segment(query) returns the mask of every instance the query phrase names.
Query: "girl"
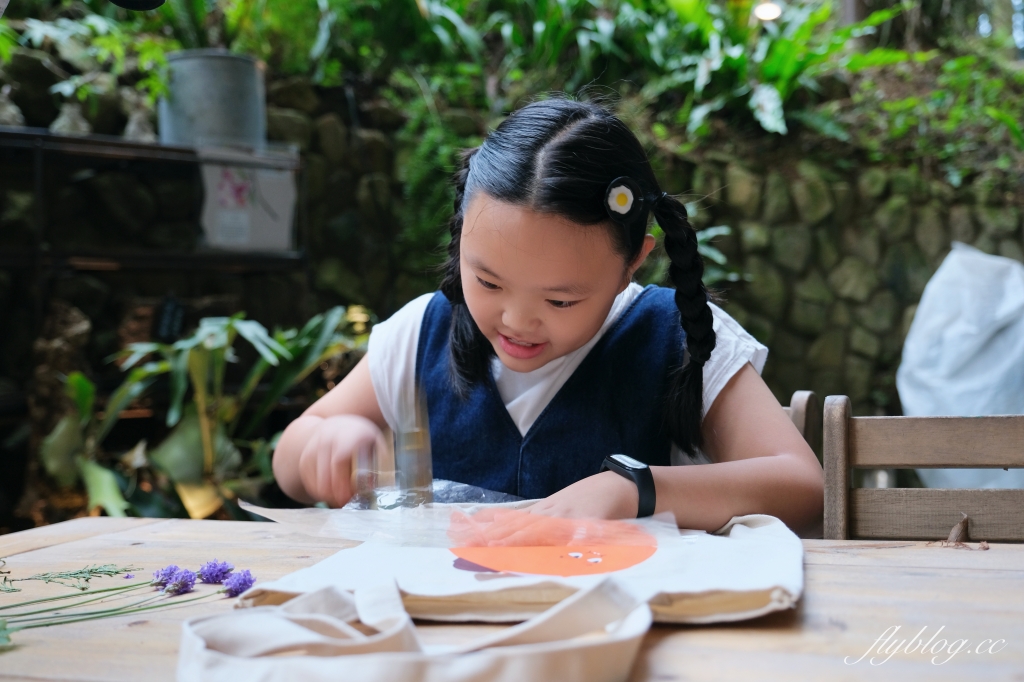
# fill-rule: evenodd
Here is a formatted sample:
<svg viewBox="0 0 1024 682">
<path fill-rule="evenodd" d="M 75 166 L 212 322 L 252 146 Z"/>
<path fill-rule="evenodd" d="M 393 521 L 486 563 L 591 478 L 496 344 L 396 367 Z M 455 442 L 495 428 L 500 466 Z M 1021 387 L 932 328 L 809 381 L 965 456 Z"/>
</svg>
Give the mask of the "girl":
<svg viewBox="0 0 1024 682">
<path fill-rule="evenodd" d="M 531 513 L 567 517 L 631 518 L 643 513 L 671 511 L 681 527 L 714 531 L 738 514 L 772 514 L 799 531 L 821 521 L 824 480 L 819 462 L 759 376 L 768 351 L 708 299 L 695 235 L 682 204 L 661 191 L 641 143 L 617 117 L 595 104 L 556 99 L 533 103 L 512 114 L 476 149 L 468 153 L 457 176 L 449 255 L 439 293 L 418 298 L 372 330 L 367 355 L 345 379 L 285 430 L 272 463 L 281 488 L 296 500 L 342 506 L 351 497 L 351 463 L 358 453 L 382 445 L 381 428 L 398 428 L 417 385 L 427 395 L 434 476 L 539 500 Z M 663 229 L 674 290 L 630 283 L 656 242 L 646 230 L 652 216 Z M 601 470 L 607 455 L 625 454 L 638 461 Z M 669 465 L 708 460 L 702 467 Z"/>
</svg>

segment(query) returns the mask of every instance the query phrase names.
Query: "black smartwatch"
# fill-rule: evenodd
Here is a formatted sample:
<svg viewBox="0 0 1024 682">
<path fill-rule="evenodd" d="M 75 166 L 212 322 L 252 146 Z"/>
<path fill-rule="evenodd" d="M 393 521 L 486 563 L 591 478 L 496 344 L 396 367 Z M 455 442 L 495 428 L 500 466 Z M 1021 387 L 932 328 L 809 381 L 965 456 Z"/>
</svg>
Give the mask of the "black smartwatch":
<svg viewBox="0 0 1024 682">
<path fill-rule="evenodd" d="M 637 518 L 652 516 L 656 505 L 656 492 L 652 473 L 648 465 L 624 454 L 615 454 L 606 457 L 600 471 L 611 470 L 626 478 L 631 479 L 637 486 L 639 500 Z"/>
</svg>

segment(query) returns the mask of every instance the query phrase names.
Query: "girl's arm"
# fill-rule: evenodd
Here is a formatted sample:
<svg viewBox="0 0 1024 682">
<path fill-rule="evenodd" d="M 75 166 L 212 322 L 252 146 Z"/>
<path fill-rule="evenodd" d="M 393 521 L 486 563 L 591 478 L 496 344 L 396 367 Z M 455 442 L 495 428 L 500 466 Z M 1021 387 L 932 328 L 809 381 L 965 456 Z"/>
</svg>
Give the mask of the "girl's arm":
<svg viewBox="0 0 1024 682">
<path fill-rule="evenodd" d="M 382 434 L 385 424 L 370 377 L 368 356 L 364 356 L 352 371 L 333 389 L 313 404 L 285 429 L 274 452 L 273 469 L 279 486 L 289 497 L 304 503 L 323 501 L 333 507 L 343 506 L 352 496 L 351 479 L 352 461 L 356 452 L 377 447 L 379 453 L 386 448 Z"/>
<path fill-rule="evenodd" d="M 823 512 L 823 473 L 817 458 L 754 368 L 747 363 L 730 381 L 715 400 L 703 423 L 705 450 L 714 462 L 706 465 L 652 467 L 657 494 L 656 512 L 672 511 L 680 527 L 713 531 L 723 526 L 734 516 L 758 513 L 776 516 L 796 531 L 812 528 L 819 522 Z M 614 518 L 635 517 L 638 501 L 635 484 L 613 472 L 606 471 L 578 482 L 531 507 L 533 512 L 559 516 Z"/>
</svg>

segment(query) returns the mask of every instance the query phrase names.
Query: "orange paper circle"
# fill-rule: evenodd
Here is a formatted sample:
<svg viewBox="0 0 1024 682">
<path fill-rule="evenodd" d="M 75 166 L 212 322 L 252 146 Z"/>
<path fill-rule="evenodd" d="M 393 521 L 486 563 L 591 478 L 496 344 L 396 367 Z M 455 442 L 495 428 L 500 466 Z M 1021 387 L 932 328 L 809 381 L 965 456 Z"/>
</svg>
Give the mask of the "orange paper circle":
<svg viewBox="0 0 1024 682">
<path fill-rule="evenodd" d="M 652 545 L 604 545 L 558 546 L 494 547 L 459 547 L 450 549 L 457 557 L 494 571 L 559 576 L 564 577 L 607 573 L 624 569 L 639 564 L 652 556 L 656 550 L 652 539 Z"/>
</svg>

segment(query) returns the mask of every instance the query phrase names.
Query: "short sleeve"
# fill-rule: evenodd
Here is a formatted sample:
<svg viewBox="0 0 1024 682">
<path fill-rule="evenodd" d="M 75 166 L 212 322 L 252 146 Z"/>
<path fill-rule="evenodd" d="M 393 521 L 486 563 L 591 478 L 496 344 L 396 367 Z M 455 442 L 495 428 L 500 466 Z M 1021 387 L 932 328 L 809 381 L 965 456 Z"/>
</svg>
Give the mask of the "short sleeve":
<svg viewBox="0 0 1024 682">
<path fill-rule="evenodd" d="M 713 328 L 716 334 L 716 346 L 704 368 L 704 414 L 708 412 L 714 401 L 730 380 L 748 361 L 760 375 L 767 359 L 768 349 L 745 330 L 727 313 L 719 307 L 711 303 L 713 318 Z M 706 464 L 712 461 L 705 453 L 698 451 L 694 458 L 681 451 L 673 442 L 670 455 L 672 465 Z"/>
<path fill-rule="evenodd" d="M 409 302 L 385 321 L 375 325 L 371 331 L 367 350 L 371 380 L 382 415 L 390 428 L 397 431 L 399 426 L 399 415 L 403 414 L 402 401 L 412 396 L 415 383 L 416 360 L 420 331 L 424 314 L 433 294 L 425 294 Z"/>
<path fill-rule="evenodd" d="M 716 346 L 704 368 L 704 409 L 706 413 L 729 381 L 748 361 L 759 374 L 763 371 L 769 349 L 759 342 L 745 330 L 726 312 L 714 304 L 710 304 L 713 314 L 713 328 L 716 334 Z"/>
</svg>

